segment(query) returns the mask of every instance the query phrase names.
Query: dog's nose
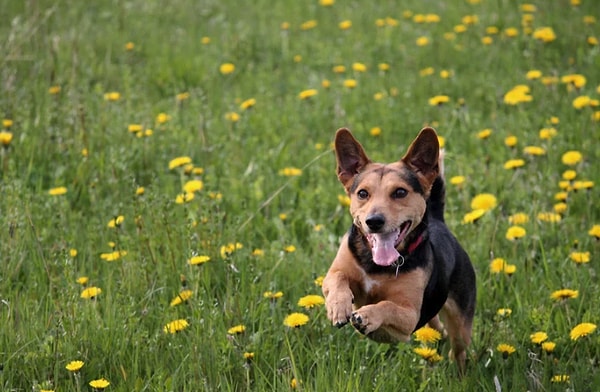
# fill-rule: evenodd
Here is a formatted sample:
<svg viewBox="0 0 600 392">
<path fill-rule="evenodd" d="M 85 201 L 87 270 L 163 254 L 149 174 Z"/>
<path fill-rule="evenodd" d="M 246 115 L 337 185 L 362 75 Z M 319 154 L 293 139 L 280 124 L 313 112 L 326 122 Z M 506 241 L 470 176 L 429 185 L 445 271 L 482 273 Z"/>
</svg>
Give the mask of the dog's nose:
<svg viewBox="0 0 600 392">
<path fill-rule="evenodd" d="M 385 224 L 385 219 L 384 215 L 380 214 L 374 214 L 369 216 L 368 216 L 365 222 L 370 230 L 373 232 L 377 232 L 382 229 Z"/>
</svg>

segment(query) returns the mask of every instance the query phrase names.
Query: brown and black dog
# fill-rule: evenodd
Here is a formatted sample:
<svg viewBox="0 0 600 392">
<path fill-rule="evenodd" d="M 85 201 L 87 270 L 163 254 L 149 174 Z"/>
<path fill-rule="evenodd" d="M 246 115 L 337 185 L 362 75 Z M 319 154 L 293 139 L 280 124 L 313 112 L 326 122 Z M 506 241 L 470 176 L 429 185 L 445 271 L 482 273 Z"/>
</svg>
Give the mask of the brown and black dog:
<svg viewBox="0 0 600 392">
<path fill-rule="evenodd" d="M 351 200 L 350 209 L 353 221 L 323 282 L 323 292 L 326 298 L 327 316 L 338 328 L 349 322 L 360 332 L 376 341 L 391 343 L 408 340 L 415 330 L 427 324 L 449 336 L 452 352 L 462 372 L 465 366 L 466 350 L 470 343 L 476 296 L 475 272 L 467 254 L 444 223 L 445 187 L 438 139 L 435 130 L 425 127 L 413 142 L 402 160 L 388 164 L 374 163 L 368 158 L 363 148 L 347 129 L 338 129 L 335 139 L 337 174 Z M 440 325 L 439 312 L 445 325 Z"/>
</svg>

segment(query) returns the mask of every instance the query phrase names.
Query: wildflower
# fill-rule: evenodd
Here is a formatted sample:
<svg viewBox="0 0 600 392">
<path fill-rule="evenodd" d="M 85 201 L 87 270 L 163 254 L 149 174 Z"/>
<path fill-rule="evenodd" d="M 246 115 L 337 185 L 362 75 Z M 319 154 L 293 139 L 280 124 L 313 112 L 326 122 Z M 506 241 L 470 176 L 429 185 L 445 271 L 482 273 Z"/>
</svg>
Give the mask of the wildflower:
<svg viewBox="0 0 600 392">
<path fill-rule="evenodd" d="M 51 86 L 48 90 L 48 93 L 51 95 L 56 95 L 60 93 L 61 91 L 61 86 L 57 85 L 53 85 L 55 86 Z"/>
<path fill-rule="evenodd" d="M 570 376 L 568 375 L 563 374 L 561 375 L 553 375 L 550 381 L 553 383 L 568 383 L 570 380 Z"/>
<path fill-rule="evenodd" d="M 143 187 L 137 187 L 135 193 L 136 196 L 140 196 L 144 194 L 145 192 L 145 188 Z"/>
<path fill-rule="evenodd" d="M 175 168 L 183 166 L 191 163 L 192 161 L 190 157 L 188 156 L 183 156 L 172 159 L 169 163 L 169 169 L 171 170 Z"/>
<path fill-rule="evenodd" d="M 324 278 L 324 276 L 318 276 L 319 277 L 315 278 L 314 283 L 316 286 L 322 287 Z"/>
<path fill-rule="evenodd" d="M 335 1 L 336 0 L 319 0 L 319 4 L 322 6 L 326 7 L 334 5 Z"/>
<path fill-rule="evenodd" d="M 135 48 L 135 44 L 132 42 L 127 42 L 124 47 L 126 51 L 131 51 Z"/>
<path fill-rule="evenodd" d="M 529 86 L 525 85 L 517 85 L 510 90 L 505 94 L 503 99 L 505 104 L 512 105 L 516 105 L 523 102 L 529 102 L 533 100 L 533 97 L 529 96 L 530 90 Z"/>
<path fill-rule="evenodd" d="M 537 214 L 537 219 L 544 222 L 555 223 L 560 222 L 562 218 L 560 214 L 549 212 L 541 212 Z"/>
<path fill-rule="evenodd" d="M 454 176 L 450 178 L 450 184 L 457 186 L 463 185 L 466 179 L 464 176 L 458 175 L 459 176 Z"/>
<path fill-rule="evenodd" d="M 309 90 L 304 90 L 300 92 L 298 96 L 301 100 L 305 100 L 318 94 L 318 90 L 314 89 L 307 89 Z"/>
<path fill-rule="evenodd" d="M 251 254 L 256 257 L 264 256 L 264 250 L 257 248 L 258 249 L 254 249 Z"/>
<path fill-rule="evenodd" d="M 182 331 L 188 327 L 189 323 L 184 319 L 177 319 L 166 324 L 163 328 L 164 333 L 167 333 L 174 334 L 178 332 Z"/>
<path fill-rule="evenodd" d="M 382 131 L 380 127 L 374 127 L 370 129 L 370 134 L 375 137 L 380 136 Z"/>
<path fill-rule="evenodd" d="M 7 148 L 10 144 L 13 138 L 13 134 L 10 132 L 4 131 L 0 131 L 0 145 L 1 143 L 3 147 Z"/>
<path fill-rule="evenodd" d="M 531 70 L 526 73 L 526 79 L 531 80 L 533 80 L 538 79 L 542 77 L 542 72 L 539 70 Z"/>
<path fill-rule="evenodd" d="M 568 205 L 566 203 L 562 202 L 558 203 L 556 203 L 553 207 L 554 212 L 560 216 L 560 214 L 564 214 L 567 210 L 568 209 Z"/>
<path fill-rule="evenodd" d="M 583 157 L 581 153 L 578 151 L 573 150 L 565 152 L 562 156 L 561 160 L 563 164 L 571 166 L 575 165 L 581 161 Z"/>
<path fill-rule="evenodd" d="M 474 209 L 474 210 L 465 214 L 463 218 L 462 222 L 466 224 L 475 222 L 479 219 L 486 213 L 486 209 Z"/>
<path fill-rule="evenodd" d="M 592 100 L 589 96 L 585 95 L 583 95 L 575 98 L 572 102 L 572 106 L 576 109 L 581 109 L 587 107 L 591 105 Z"/>
<path fill-rule="evenodd" d="M 287 167 L 279 171 L 279 174 L 283 176 L 290 177 L 299 176 L 302 174 L 302 170 L 298 168 L 294 167 Z"/>
<path fill-rule="evenodd" d="M 518 140 L 519 139 L 515 136 L 509 136 L 504 139 L 504 142 L 507 147 L 513 147 L 517 144 Z"/>
<path fill-rule="evenodd" d="M 416 341 L 423 343 L 434 343 L 440 340 L 442 336 L 439 331 L 426 325 L 426 326 L 420 328 L 413 333 Z"/>
<path fill-rule="evenodd" d="M 221 246 L 220 250 L 220 254 L 223 259 L 224 257 L 224 259 L 228 257 L 235 251 L 243 248 L 243 245 L 240 243 L 231 243 Z"/>
<path fill-rule="evenodd" d="M 335 65 L 332 70 L 333 72 L 338 74 L 343 73 L 346 71 L 346 67 L 343 65 Z"/>
<path fill-rule="evenodd" d="M 574 327 L 570 332 L 570 339 L 575 341 L 582 337 L 584 337 L 592 333 L 596 330 L 597 326 L 595 324 L 585 322 L 587 323 L 581 323 Z"/>
<path fill-rule="evenodd" d="M 357 85 L 357 81 L 354 79 L 347 79 L 343 81 L 344 88 L 345 87 L 351 89 L 355 88 Z"/>
<path fill-rule="evenodd" d="M 508 308 L 501 308 L 497 310 L 496 314 L 501 317 L 507 317 L 511 315 L 512 313 L 512 309 Z"/>
<path fill-rule="evenodd" d="M 547 333 L 540 331 L 538 332 L 536 332 L 530 335 L 530 339 L 532 343 L 536 344 L 540 344 L 542 343 L 548 339 L 548 337 Z"/>
<path fill-rule="evenodd" d="M 547 353 L 552 353 L 554 350 L 556 346 L 556 343 L 548 341 L 544 342 L 541 345 L 542 350 Z"/>
<path fill-rule="evenodd" d="M 235 65 L 232 63 L 222 63 L 219 68 L 219 72 L 224 75 L 228 75 L 234 72 L 235 70 Z"/>
<path fill-rule="evenodd" d="M 309 20 L 304 22 L 300 25 L 300 29 L 304 31 L 308 30 L 313 29 L 318 25 L 318 22 L 315 20 Z"/>
<path fill-rule="evenodd" d="M 244 352 L 243 355 L 244 359 L 249 362 L 254 359 L 255 355 L 254 352 Z"/>
<path fill-rule="evenodd" d="M 425 46 L 429 44 L 429 38 L 425 36 L 420 36 L 422 37 L 418 37 L 415 43 L 416 43 L 417 46 Z"/>
<path fill-rule="evenodd" d="M 77 249 L 71 248 L 69 251 L 69 256 L 73 258 L 77 256 L 78 252 Z"/>
<path fill-rule="evenodd" d="M 97 297 L 98 295 L 102 293 L 101 289 L 97 287 L 91 287 L 84 289 L 81 294 L 80 297 L 84 299 L 93 299 Z"/>
<path fill-rule="evenodd" d="M 79 284 L 83 286 L 84 286 L 88 283 L 89 279 L 87 276 L 82 276 L 78 278 L 77 277 L 76 282 Z"/>
<path fill-rule="evenodd" d="M 471 203 L 471 208 L 474 210 L 478 209 L 482 209 L 488 211 L 496 207 L 497 203 L 497 199 L 494 195 L 487 193 L 477 194 L 472 200 Z"/>
<path fill-rule="evenodd" d="M 453 27 L 453 31 L 456 33 L 465 33 L 463 32 L 467 31 L 467 26 L 466 26 L 463 24 L 458 24 Z"/>
<path fill-rule="evenodd" d="M 506 37 L 513 38 L 517 36 L 518 36 L 518 29 L 513 27 L 509 27 L 504 30 L 504 34 Z"/>
<path fill-rule="evenodd" d="M 112 92 L 108 92 L 104 94 L 104 100 L 114 102 L 120 100 L 121 96 L 122 95 L 118 92 L 114 91 Z"/>
<path fill-rule="evenodd" d="M 508 217 L 510 223 L 514 225 L 518 225 L 526 223 L 529 221 L 529 217 L 527 214 L 523 213 L 516 213 Z"/>
<path fill-rule="evenodd" d="M 555 128 L 551 127 L 547 128 L 543 128 L 539 131 L 539 135 L 540 139 L 548 140 L 557 135 L 557 131 Z"/>
<path fill-rule="evenodd" d="M 523 237 L 526 235 L 526 231 L 523 227 L 515 225 L 513 225 L 507 229 L 506 236 L 505 234 L 506 239 L 510 240 L 512 241 Z"/>
<path fill-rule="evenodd" d="M 284 251 L 287 253 L 292 253 L 296 251 L 296 247 L 293 245 L 289 245 L 284 247 Z"/>
<path fill-rule="evenodd" d="M 201 42 L 203 45 L 207 45 L 210 44 L 211 40 L 211 38 L 207 36 L 203 36 L 202 38 L 201 36 Z"/>
<path fill-rule="evenodd" d="M 322 79 L 321 86 L 326 89 L 330 87 L 331 86 L 331 82 L 327 79 L 324 79 L 323 81 Z"/>
<path fill-rule="evenodd" d="M 176 196 L 175 203 L 178 204 L 183 204 L 188 202 L 194 199 L 195 198 L 195 194 L 190 192 L 184 192 L 186 193 L 181 193 Z"/>
<path fill-rule="evenodd" d="M 379 63 L 378 65 L 378 69 L 381 71 L 388 71 L 390 69 L 390 65 L 386 63 Z"/>
<path fill-rule="evenodd" d="M 493 132 L 493 130 L 488 128 L 482 130 L 477 133 L 477 137 L 480 139 L 486 139 L 490 137 Z"/>
<path fill-rule="evenodd" d="M 104 253 L 100 254 L 100 258 L 104 260 L 109 262 L 111 261 L 115 261 L 128 254 L 126 253 L 129 253 L 125 250 L 118 250 L 108 253 Z"/>
<path fill-rule="evenodd" d="M 557 192 L 554 197 L 556 199 L 554 200 L 565 201 L 568 199 L 568 192 L 562 191 L 561 192 Z"/>
<path fill-rule="evenodd" d="M 303 307 L 307 309 L 312 308 L 318 305 L 321 305 L 325 303 L 325 301 L 323 297 L 319 295 L 308 295 L 299 299 L 298 304 L 298 305 Z"/>
<path fill-rule="evenodd" d="M 600 238 L 600 225 L 596 225 L 598 224 L 594 225 L 593 225 L 591 229 L 588 231 L 588 235 L 589 235 L 596 238 L 598 241 Z"/>
<path fill-rule="evenodd" d="M 523 150 L 524 153 L 528 155 L 537 156 L 541 156 L 546 154 L 546 150 L 542 147 L 536 146 L 526 146 Z"/>
<path fill-rule="evenodd" d="M 163 124 L 167 122 L 171 119 L 171 116 L 165 113 L 159 113 L 156 117 L 156 123 L 159 124 Z"/>
<path fill-rule="evenodd" d="M 84 362 L 79 360 L 75 360 L 77 361 L 72 361 L 68 363 L 65 367 L 68 370 L 72 372 L 76 372 L 78 371 L 84 366 Z"/>
<path fill-rule="evenodd" d="M 251 108 L 254 107 L 256 103 L 256 99 L 255 98 L 251 98 L 244 101 L 240 104 L 240 109 L 242 110 L 246 110 Z"/>
<path fill-rule="evenodd" d="M 112 219 L 108 222 L 107 227 L 112 228 L 116 228 L 120 227 L 124 220 L 125 219 L 123 215 L 120 215 Z"/>
<path fill-rule="evenodd" d="M 107 380 L 103 378 L 101 378 L 99 379 L 93 380 L 89 382 L 89 384 L 92 388 L 96 389 L 100 389 L 100 390 L 104 389 L 110 385 L 110 382 Z"/>
<path fill-rule="evenodd" d="M 481 38 L 481 43 L 484 45 L 491 45 L 493 42 L 493 38 L 489 36 L 485 36 Z"/>
<path fill-rule="evenodd" d="M 349 196 L 345 195 L 338 195 L 338 202 L 344 207 L 349 207 L 351 203 L 351 200 Z"/>
<path fill-rule="evenodd" d="M 538 28 L 534 31 L 532 36 L 536 39 L 541 41 L 545 43 L 548 43 L 553 41 L 556 39 L 556 35 L 554 31 L 551 27 L 541 27 L 539 28 Z"/>
<path fill-rule="evenodd" d="M 567 171 L 563 172 L 562 177 L 564 180 L 570 181 L 573 180 L 577 176 L 577 172 L 574 170 L 566 170 Z"/>
<path fill-rule="evenodd" d="M 180 304 L 185 302 L 190 299 L 193 293 L 192 290 L 183 290 L 176 296 L 178 297 L 173 298 L 170 303 L 170 306 L 173 307 Z"/>
<path fill-rule="evenodd" d="M 48 194 L 54 196 L 63 195 L 67 193 L 67 188 L 63 186 L 59 187 L 57 187 L 49 189 Z"/>
<path fill-rule="evenodd" d="M 560 78 L 561 83 L 566 84 L 569 86 L 572 86 L 578 89 L 583 88 L 586 84 L 587 80 L 584 75 L 578 74 L 568 74 L 570 75 L 565 75 Z"/>
<path fill-rule="evenodd" d="M 351 28 L 352 26 L 352 21 L 348 20 L 344 20 L 338 24 L 339 29 L 343 30 L 347 30 Z"/>
<path fill-rule="evenodd" d="M 188 259 L 187 263 L 190 265 L 196 265 L 203 264 L 209 261 L 210 261 L 211 258 L 209 256 L 203 255 L 197 255 L 199 256 L 194 256 L 189 259 Z"/>
<path fill-rule="evenodd" d="M 497 350 L 501 353 L 504 359 L 507 359 L 509 355 L 513 354 L 516 350 L 514 346 L 508 344 L 502 343 L 497 346 Z"/>
<path fill-rule="evenodd" d="M 281 298 L 283 296 L 283 292 L 279 291 L 275 292 L 269 291 L 267 291 L 263 293 L 263 297 L 266 298 L 273 300 Z"/>
<path fill-rule="evenodd" d="M 414 352 L 421 357 L 431 363 L 439 362 L 443 359 L 438 353 L 436 349 L 427 347 L 418 347 L 413 349 L 413 353 Z"/>
<path fill-rule="evenodd" d="M 298 386 L 299 382 L 300 383 L 295 377 L 291 379 L 290 384 L 290 388 L 292 389 L 296 389 Z"/>
<path fill-rule="evenodd" d="M 450 99 L 449 96 L 445 95 L 438 95 L 431 98 L 429 98 L 428 102 L 430 106 L 439 106 L 445 103 L 449 102 Z"/>
<path fill-rule="evenodd" d="M 306 324 L 309 320 L 308 316 L 302 313 L 293 313 L 289 315 L 284 319 L 284 325 L 288 327 L 293 328 L 299 327 Z"/>
<path fill-rule="evenodd" d="M 228 329 L 227 333 L 230 335 L 232 335 L 241 334 L 245 332 L 246 328 L 244 325 L 240 324 L 241 325 L 237 325 Z"/>
<path fill-rule="evenodd" d="M 573 187 L 571 187 L 575 190 L 587 189 L 591 189 L 594 185 L 594 182 L 592 181 L 577 181 L 573 182 Z"/>
<path fill-rule="evenodd" d="M 569 256 L 571 260 L 578 264 L 581 264 L 590 262 L 591 257 L 590 256 L 590 252 L 572 252 Z"/>
<path fill-rule="evenodd" d="M 522 159 L 513 159 L 506 161 L 504 164 L 504 168 L 508 170 L 515 169 L 521 167 L 525 165 L 525 161 Z"/>
<path fill-rule="evenodd" d="M 234 112 L 227 112 L 224 117 L 225 117 L 225 119 L 231 122 L 237 122 L 240 120 L 240 116 L 238 113 Z"/>
<path fill-rule="evenodd" d="M 198 192 L 202 190 L 203 188 L 203 182 L 199 180 L 189 180 L 184 184 L 183 188 L 184 192 L 189 193 Z"/>
<path fill-rule="evenodd" d="M 577 298 L 579 294 L 578 290 L 565 289 L 561 289 L 553 292 L 550 297 L 555 300 L 559 300 L 572 299 Z"/>
<path fill-rule="evenodd" d="M 176 101 L 179 102 L 189 99 L 190 95 L 189 92 L 184 92 L 182 93 L 178 93 L 175 98 L 176 98 Z"/>
</svg>

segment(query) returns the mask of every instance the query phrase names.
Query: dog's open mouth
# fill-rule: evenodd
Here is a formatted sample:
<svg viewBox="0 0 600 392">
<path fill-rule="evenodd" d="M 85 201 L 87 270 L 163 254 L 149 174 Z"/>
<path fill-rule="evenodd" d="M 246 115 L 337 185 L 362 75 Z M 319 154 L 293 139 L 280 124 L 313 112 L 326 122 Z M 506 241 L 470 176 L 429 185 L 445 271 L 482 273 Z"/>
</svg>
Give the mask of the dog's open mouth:
<svg viewBox="0 0 600 392">
<path fill-rule="evenodd" d="M 373 257 L 373 261 L 377 264 L 383 266 L 390 266 L 397 260 L 400 254 L 396 249 L 396 246 L 404 240 L 409 232 L 413 221 L 408 220 L 401 224 L 400 227 L 390 232 L 384 233 L 368 233 L 366 236 L 371 246 Z"/>
</svg>

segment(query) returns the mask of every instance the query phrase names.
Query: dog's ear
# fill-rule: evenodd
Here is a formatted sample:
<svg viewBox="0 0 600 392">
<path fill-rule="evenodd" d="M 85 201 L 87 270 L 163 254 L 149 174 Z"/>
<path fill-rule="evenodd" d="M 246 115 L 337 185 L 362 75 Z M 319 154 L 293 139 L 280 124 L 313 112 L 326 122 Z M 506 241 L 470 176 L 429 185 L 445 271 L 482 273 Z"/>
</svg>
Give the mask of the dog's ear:
<svg viewBox="0 0 600 392">
<path fill-rule="evenodd" d="M 437 135 L 434 129 L 428 127 L 423 129 L 412 143 L 402 161 L 407 165 L 421 177 L 425 180 L 427 187 L 431 186 L 439 173 L 439 143 Z"/>
<path fill-rule="evenodd" d="M 359 173 L 367 164 L 371 162 L 365 153 L 363 148 L 359 142 L 355 139 L 348 129 L 344 128 L 340 128 L 336 133 L 334 145 L 337 163 L 337 172 L 338 178 L 343 185 L 348 190 L 355 175 Z"/>
</svg>

